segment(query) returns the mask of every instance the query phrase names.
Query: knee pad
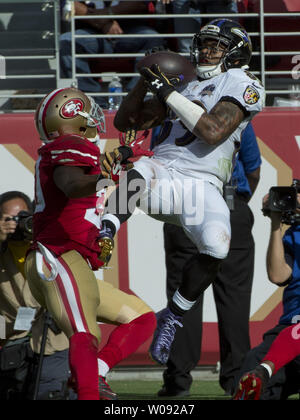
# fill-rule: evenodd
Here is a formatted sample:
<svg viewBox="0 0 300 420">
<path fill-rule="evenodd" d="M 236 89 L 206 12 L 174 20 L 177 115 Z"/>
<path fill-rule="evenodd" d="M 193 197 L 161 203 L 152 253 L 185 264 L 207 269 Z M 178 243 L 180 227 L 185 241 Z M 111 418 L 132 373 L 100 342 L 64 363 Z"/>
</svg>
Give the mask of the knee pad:
<svg viewBox="0 0 300 420">
<path fill-rule="evenodd" d="M 225 224 L 219 223 L 208 223 L 204 228 L 202 233 L 202 237 L 203 245 L 201 249 L 201 252 L 211 256 L 218 259 L 225 259 L 229 251 L 231 237 L 229 232 Z"/>
</svg>

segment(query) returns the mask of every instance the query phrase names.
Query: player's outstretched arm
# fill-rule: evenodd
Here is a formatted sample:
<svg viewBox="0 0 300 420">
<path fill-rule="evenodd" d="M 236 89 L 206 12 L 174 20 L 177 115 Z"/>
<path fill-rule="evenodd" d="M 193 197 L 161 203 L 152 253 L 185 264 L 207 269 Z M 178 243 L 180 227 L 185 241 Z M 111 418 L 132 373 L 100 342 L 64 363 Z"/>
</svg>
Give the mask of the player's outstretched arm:
<svg viewBox="0 0 300 420">
<path fill-rule="evenodd" d="M 156 95 L 160 103 L 168 105 L 180 119 L 190 132 L 212 145 L 216 144 L 226 139 L 239 125 L 246 116 L 240 107 L 232 102 L 228 101 L 219 101 L 209 113 L 208 113 L 198 104 L 191 101 L 175 90 L 174 86 L 166 76 L 160 69 L 158 65 L 152 65 L 150 68 L 144 67 L 140 69 L 140 73 L 144 77 L 149 90 Z"/>
<path fill-rule="evenodd" d="M 163 104 L 155 97 L 151 99 L 145 99 L 148 89 L 148 87 L 143 77 L 141 77 L 133 89 L 124 98 L 114 118 L 114 125 L 119 131 L 124 132 L 131 128 L 138 130 L 146 130 L 160 125 L 166 117 L 166 106 Z"/>
</svg>

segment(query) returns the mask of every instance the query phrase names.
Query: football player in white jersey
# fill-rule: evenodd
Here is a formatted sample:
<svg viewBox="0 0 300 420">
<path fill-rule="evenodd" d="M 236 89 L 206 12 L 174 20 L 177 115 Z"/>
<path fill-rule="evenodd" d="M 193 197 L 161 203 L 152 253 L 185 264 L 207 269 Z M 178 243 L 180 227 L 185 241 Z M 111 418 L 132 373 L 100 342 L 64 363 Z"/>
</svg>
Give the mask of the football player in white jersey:
<svg viewBox="0 0 300 420">
<path fill-rule="evenodd" d="M 223 186 L 230 178 L 235 154 L 238 150 L 242 132 L 248 123 L 263 107 L 264 89 L 259 80 L 247 71 L 252 52 L 251 41 L 245 29 L 237 22 L 227 19 L 215 19 L 194 35 L 191 50 L 191 59 L 196 68 L 198 79 L 178 88 L 162 73 L 157 65 L 140 69 L 141 77 L 134 88 L 124 99 L 115 117 L 114 124 L 121 132 L 131 128 L 139 130 L 163 125 L 152 157 L 142 157 L 127 174 L 111 198 L 117 204 L 116 211 L 108 212 L 102 219 L 102 237 L 112 238 L 122 223 L 130 217 L 138 198 L 140 208 L 156 219 L 182 226 L 188 236 L 198 248 L 199 254 L 191 258 L 185 266 L 183 281 L 167 308 L 161 311 L 158 318 L 158 325 L 150 350 L 153 359 L 161 364 L 166 364 L 177 326 L 181 326 L 182 315 L 191 308 L 198 297 L 214 280 L 220 263 L 228 254 L 231 233 L 229 210 L 222 193 Z M 199 275 L 197 280 L 191 274 L 196 264 Z M 144 98 L 149 90 L 155 95 L 152 99 Z M 136 193 L 137 183 L 140 189 Z M 126 204 L 124 213 L 124 199 Z"/>
</svg>

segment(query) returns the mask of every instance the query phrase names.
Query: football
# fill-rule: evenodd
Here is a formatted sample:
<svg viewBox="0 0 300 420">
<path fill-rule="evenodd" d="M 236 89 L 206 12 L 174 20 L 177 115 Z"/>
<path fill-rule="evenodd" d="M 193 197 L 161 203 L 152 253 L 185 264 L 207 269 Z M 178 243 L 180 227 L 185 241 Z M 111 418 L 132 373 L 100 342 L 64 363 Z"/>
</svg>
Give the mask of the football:
<svg viewBox="0 0 300 420">
<path fill-rule="evenodd" d="M 191 62 L 185 57 L 175 52 L 169 51 L 160 51 L 147 56 L 146 56 L 139 61 L 137 65 L 138 72 L 142 67 L 150 67 L 154 64 L 158 64 L 161 70 L 168 78 L 172 83 L 172 78 L 179 77 L 180 81 L 175 86 L 180 86 L 184 85 L 193 80 L 197 78 L 195 69 Z"/>
</svg>

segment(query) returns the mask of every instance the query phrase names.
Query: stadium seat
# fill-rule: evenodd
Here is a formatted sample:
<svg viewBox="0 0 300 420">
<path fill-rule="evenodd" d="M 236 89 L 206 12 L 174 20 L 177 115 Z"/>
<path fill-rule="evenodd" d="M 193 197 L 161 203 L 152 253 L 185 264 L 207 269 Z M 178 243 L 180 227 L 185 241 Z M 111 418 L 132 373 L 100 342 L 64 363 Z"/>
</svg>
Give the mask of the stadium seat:
<svg viewBox="0 0 300 420">
<path fill-rule="evenodd" d="M 33 59 L 16 60 L 12 59 L 6 60 L 6 71 L 8 76 L 33 75 L 55 75 L 56 72 L 50 68 L 48 59 L 41 59 L 37 57 L 40 55 L 55 55 L 54 16 L 52 8 L 47 8 L 41 3 L 26 3 L 26 7 L 21 7 L 20 4 L 8 2 L 0 5 L 0 18 L 2 13 L 8 13 L 12 15 L 5 30 L 1 32 L 0 43 L 0 54 L 4 56 L 38 56 Z M 22 78 L 0 80 L 0 89 L 5 90 L 28 89 L 44 89 L 49 90 L 56 87 L 55 77 L 51 78 L 32 78 Z"/>
</svg>

